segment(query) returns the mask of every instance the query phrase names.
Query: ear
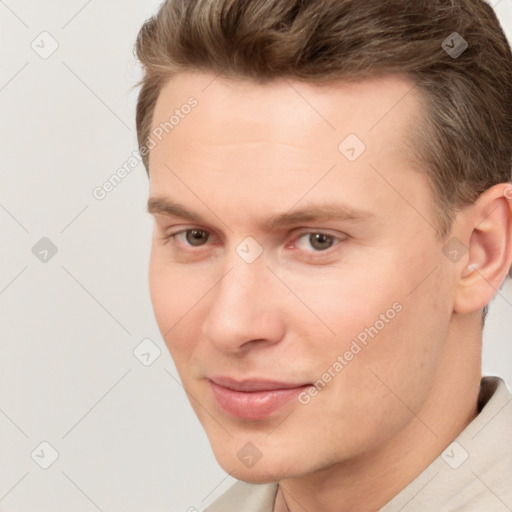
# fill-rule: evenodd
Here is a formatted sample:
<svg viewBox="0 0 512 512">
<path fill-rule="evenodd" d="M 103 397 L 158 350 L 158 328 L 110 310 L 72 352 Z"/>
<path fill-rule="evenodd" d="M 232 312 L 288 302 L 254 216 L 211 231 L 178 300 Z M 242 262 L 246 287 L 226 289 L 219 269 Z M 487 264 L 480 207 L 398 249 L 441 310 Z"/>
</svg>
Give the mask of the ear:
<svg viewBox="0 0 512 512">
<path fill-rule="evenodd" d="M 469 313 L 485 307 L 492 299 L 509 273 L 512 262 L 512 185 L 508 183 L 502 183 L 492 187 L 481 194 L 477 201 L 458 215 L 463 215 L 464 235 L 462 241 L 468 249 L 468 258 L 465 265 L 457 277 L 454 311 L 458 313 Z"/>
</svg>

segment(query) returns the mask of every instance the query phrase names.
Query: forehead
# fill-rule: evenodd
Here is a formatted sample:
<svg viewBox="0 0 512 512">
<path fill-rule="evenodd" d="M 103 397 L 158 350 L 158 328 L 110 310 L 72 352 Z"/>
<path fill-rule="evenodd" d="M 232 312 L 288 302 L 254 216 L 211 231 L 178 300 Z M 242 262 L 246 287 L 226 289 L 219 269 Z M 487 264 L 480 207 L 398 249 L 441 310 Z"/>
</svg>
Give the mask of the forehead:
<svg viewBox="0 0 512 512">
<path fill-rule="evenodd" d="M 239 207 L 256 200 L 264 193 L 270 203 L 280 196 L 289 205 L 321 179 L 325 192 L 335 187 L 344 190 L 346 196 L 364 192 L 377 198 L 383 195 L 382 175 L 411 172 L 411 157 L 404 145 L 413 123 L 417 122 L 421 99 L 413 83 L 398 75 L 389 75 L 352 83 L 340 81 L 323 86 L 285 79 L 264 84 L 231 80 L 208 73 L 184 73 L 176 76 L 162 89 L 156 104 L 152 124 L 152 134 L 159 130 L 161 139 L 155 138 L 156 145 L 150 152 L 150 186 L 154 195 L 173 195 L 177 191 L 197 194 L 228 189 L 231 202 L 242 196 Z M 196 103 L 191 109 L 183 106 Z M 425 192 L 423 181 L 419 187 Z M 315 192 L 322 188 L 315 185 Z"/>
<path fill-rule="evenodd" d="M 355 82 L 337 81 L 322 85 L 287 79 L 281 79 L 263 84 L 248 80 L 234 80 L 208 73 L 189 72 L 175 75 L 162 89 L 156 104 L 152 122 L 152 130 L 168 121 L 173 112 L 186 104 L 189 98 L 194 97 L 198 105 L 187 115 L 201 120 L 200 131 L 187 129 L 186 122 L 174 127 L 171 135 L 179 137 L 180 133 L 190 141 L 207 131 L 215 130 L 216 142 L 221 142 L 225 134 L 225 142 L 244 143 L 248 135 L 270 141 L 295 144 L 307 137 L 314 131 L 328 144 L 348 132 L 356 133 L 367 140 L 371 139 L 371 132 L 375 132 L 376 137 L 390 135 L 388 128 L 393 125 L 395 134 L 399 136 L 404 132 L 397 131 L 418 109 L 418 93 L 414 84 L 401 75 L 386 75 Z M 304 123 L 311 129 L 304 132 Z"/>
</svg>

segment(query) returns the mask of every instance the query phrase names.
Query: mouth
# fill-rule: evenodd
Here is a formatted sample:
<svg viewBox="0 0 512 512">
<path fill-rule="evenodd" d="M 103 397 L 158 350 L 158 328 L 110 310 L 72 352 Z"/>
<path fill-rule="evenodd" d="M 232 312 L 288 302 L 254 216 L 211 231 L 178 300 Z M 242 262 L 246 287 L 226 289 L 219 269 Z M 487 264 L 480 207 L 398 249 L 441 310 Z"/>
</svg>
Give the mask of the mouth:
<svg viewBox="0 0 512 512">
<path fill-rule="evenodd" d="M 262 420 L 280 409 L 287 403 L 296 398 L 299 393 L 312 384 L 307 384 L 255 379 L 239 381 L 226 377 L 216 377 L 208 379 L 214 399 L 223 411 L 232 416 L 249 420 Z"/>
</svg>

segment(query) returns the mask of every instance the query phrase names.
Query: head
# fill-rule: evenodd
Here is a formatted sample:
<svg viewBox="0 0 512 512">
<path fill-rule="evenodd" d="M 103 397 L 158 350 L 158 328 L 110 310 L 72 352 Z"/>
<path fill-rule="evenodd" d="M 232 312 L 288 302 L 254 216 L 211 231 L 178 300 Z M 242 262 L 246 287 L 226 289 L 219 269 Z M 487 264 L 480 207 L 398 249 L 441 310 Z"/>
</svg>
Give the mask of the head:
<svg viewBox="0 0 512 512">
<path fill-rule="evenodd" d="M 140 30 L 136 50 L 144 71 L 137 109 L 137 137 L 150 182 L 151 209 L 156 215 L 150 267 L 150 288 L 156 319 L 196 412 L 223 467 L 244 480 L 265 481 L 308 472 L 371 450 L 403 428 L 411 418 L 381 384 L 385 381 L 417 411 L 433 385 L 454 365 L 455 333 L 472 333 L 479 340 L 486 308 L 511 266 L 512 58 L 509 45 L 491 8 L 483 0 L 421 1 L 410 7 L 399 1 L 357 2 L 350 0 L 281 1 L 273 0 L 169 0 Z M 235 418 L 220 407 L 214 396 L 210 379 L 220 376 L 269 379 L 301 384 L 316 384 L 317 393 L 303 395 L 263 419 Z M 479 362 L 474 349 L 458 357 L 460 371 Z M 244 449 L 261 455 L 262 464 L 251 466 L 243 463 Z"/>
</svg>

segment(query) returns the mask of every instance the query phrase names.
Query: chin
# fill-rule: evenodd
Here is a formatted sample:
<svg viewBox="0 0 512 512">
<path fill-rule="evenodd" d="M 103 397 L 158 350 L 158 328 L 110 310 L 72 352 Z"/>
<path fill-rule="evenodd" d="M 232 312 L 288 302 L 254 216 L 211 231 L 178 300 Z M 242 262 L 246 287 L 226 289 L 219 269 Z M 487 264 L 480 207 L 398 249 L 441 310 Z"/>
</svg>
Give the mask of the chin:
<svg viewBox="0 0 512 512">
<path fill-rule="evenodd" d="M 231 471 L 231 476 L 239 480 L 252 484 L 262 484 L 275 483 L 284 478 L 281 474 L 277 474 L 272 471 L 268 472 L 264 469 L 253 467 L 254 468 L 240 469 L 236 469 Z M 226 471 L 228 470 L 224 468 Z"/>
<path fill-rule="evenodd" d="M 262 455 L 260 459 L 251 466 L 247 466 L 237 457 L 233 458 L 231 454 L 215 454 L 216 460 L 221 467 L 234 478 L 252 484 L 259 484 L 274 483 L 284 479 L 291 478 L 301 473 L 291 459 L 289 454 L 283 454 L 283 459 L 273 457 Z"/>
</svg>

